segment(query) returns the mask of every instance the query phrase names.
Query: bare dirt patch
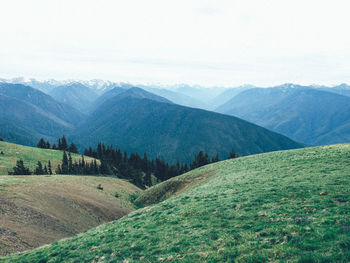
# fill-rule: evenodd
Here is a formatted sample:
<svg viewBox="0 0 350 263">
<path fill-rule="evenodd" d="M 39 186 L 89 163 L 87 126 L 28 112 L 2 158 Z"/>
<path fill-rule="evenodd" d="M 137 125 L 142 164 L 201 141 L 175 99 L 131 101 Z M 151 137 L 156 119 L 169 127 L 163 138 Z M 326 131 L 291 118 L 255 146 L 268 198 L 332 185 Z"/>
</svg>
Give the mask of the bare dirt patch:
<svg viewBox="0 0 350 263">
<path fill-rule="evenodd" d="M 37 247 L 64 238 L 69 237 L 105 222 L 124 216 L 135 209 L 129 201 L 129 196 L 141 190 L 129 183 L 118 179 L 110 178 L 86 176 L 24 176 L 20 177 L 2 176 L 0 188 L 0 256 Z M 105 190 L 101 191 L 95 187 L 99 184 L 103 185 Z M 119 198 L 115 198 L 115 192 L 119 193 Z"/>
</svg>

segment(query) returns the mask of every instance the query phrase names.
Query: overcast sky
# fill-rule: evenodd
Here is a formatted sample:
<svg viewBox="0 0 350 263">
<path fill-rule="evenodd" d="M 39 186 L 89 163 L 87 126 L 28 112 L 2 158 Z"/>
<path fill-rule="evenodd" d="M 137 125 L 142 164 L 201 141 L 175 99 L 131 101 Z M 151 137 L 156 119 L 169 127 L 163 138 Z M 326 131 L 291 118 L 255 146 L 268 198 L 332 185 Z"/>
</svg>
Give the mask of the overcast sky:
<svg viewBox="0 0 350 263">
<path fill-rule="evenodd" d="M 247 83 L 263 86 L 292 82 L 302 84 L 336 84 L 344 82 L 350 83 L 350 1 L 346 0 L 232 0 L 228 1 L 220 0 L 172 0 L 122 0 L 49 0 L 1 0 L 0 5 L 0 77 L 33 77 L 41 79 L 103 79 L 115 81 L 201 84 L 208 86 L 218 85 L 235 86 Z"/>
</svg>

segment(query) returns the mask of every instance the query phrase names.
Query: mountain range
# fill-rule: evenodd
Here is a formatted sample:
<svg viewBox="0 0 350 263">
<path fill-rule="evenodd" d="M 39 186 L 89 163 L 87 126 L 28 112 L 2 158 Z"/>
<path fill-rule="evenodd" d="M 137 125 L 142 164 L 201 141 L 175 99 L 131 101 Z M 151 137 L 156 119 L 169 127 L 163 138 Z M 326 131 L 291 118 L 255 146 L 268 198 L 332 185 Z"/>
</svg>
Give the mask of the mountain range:
<svg viewBox="0 0 350 263">
<path fill-rule="evenodd" d="M 288 138 L 272 132 L 237 118 L 208 111 L 186 107 L 174 104 L 139 88 L 130 88 L 108 100 L 95 110 L 76 130 L 77 132 L 71 137 L 81 146 L 94 145 L 101 141 L 107 144 L 117 145 L 119 148 L 134 152 L 146 153 L 153 158 L 160 156 L 171 162 L 177 161 L 188 162 L 193 159 L 194 154 L 202 150 L 213 156 L 217 153 L 223 158 L 227 158 L 229 153 L 233 148 L 241 155 L 301 147 L 302 145 L 294 142 Z"/>
<path fill-rule="evenodd" d="M 346 142 L 350 141 L 350 97 L 339 95 L 338 92 L 329 92 L 330 88 L 326 89 L 312 88 L 304 86 L 288 84 L 270 88 L 255 88 L 244 91 L 233 98 L 223 105 L 216 109 L 216 111 L 227 114 L 234 115 L 285 135 L 295 140 L 314 145 L 330 144 Z"/>
<path fill-rule="evenodd" d="M 102 141 L 108 144 L 112 144 L 129 151 L 146 152 L 153 157 L 159 156 L 171 160 L 180 159 L 184 161 L 190 160 L 196 151 L 204 150 L 213 155 L 219 153 L 222 158 L 226 157 L 231 147 L 243 155 L 300 146 L 304 144 L 315 145 L 350 142 L 349 100 L 350 87 L 345 84 L 332 87 L 322 86 L 306 86 L 287 84 L 269 88 L 260 88 L 250 85 L 245 85 L 235 88 L 204 88 L 199 86 L 181 85 L 171 85 L 167 86 L 143 84 L 138 88 L 129 83 L 117 83 L 99 80 L 86 81 L 82 82 L 26 79 L 16 78 L 7 83 L 5 79 L 0 79 L 1 121 L 0 135 L 11 142 L 33 145 L 41 137 L 52 140 L 63 134 L 72 137 L 81 149 Z M 286 136 L 301 143 L 289 144 L 281 143 L 281 137 L 269 134 L 269 138 L 261 135 L 261 126 Z M 219 114 L 201 109 L 215 109 Z M 30 87 L 16 82 L 28 83 L 36 88 Z M 247 127 L 255 131 L 255 136 Z M 231 115 L 230 117 L 221 114 Z"/>
<path fill-rule="evenodd" d="M 69 105 L 57 101 L 50 96 L 40 91 L 30 87 L 19 84 L 0 83 L 0 110 L 1 114 L 0 121 L 3 123 L 0 130 L 2 131 L 1 135 L 6 139 L 15 142 L 19 142 L 29 144 L 33 141 L 41 137 L 50 138 L 56 138 L 64 133 L 68 133 L 74 129 L 75 125 L 85 118 L 84 114 Z M 33 138 L 27 141 L 24 138 Z M 6 125 L 7 129 L 3 126 Z"/>
<path fill-rule="evenodd" d="M 245 155 L 270 151 L 302 147 L 302 144 L 297 143 L 283 136 L 237 118 L 203 110 L 178 105 L 165 98 L 135 87 L 117 87 L 106 92 L 97 99 L 88 103 L 90 107 L 86 107 L 88 115 L 82 113 L 68 104 L 59 102 L 52 97 L 36 89 L 20 84 L 2 83 L 0 87 L 1 101 L 1 113 L 0 121 L 6 124 L 7 129 L 1 128 L 1 135 L 6 140 L 32 145 L 34 140 L 43 137 L 52 141 L 63 134 L 70 137 L 82 150 L 90 145 L 94 146 L 99 142 L 113 145 L 124 150 L 141 153 L 145 152 L 152 157 L 160 157 L 170 162 L 180 161 L 189 163 L 193 158 L 194 154 L 202 150 L 213 156 L 218 153 L 222 159 L 227 157 L 232 148 L 240 155 Z M 51 94 L 63 100 L 60 91 L 70 88 L 78 94 L 64 101 L 75 106 L 74 100 L 80 97 L 79 92 L 86 92 L 86 88 L 75 84 L 66 86 L 59 86 L 51 90 Z M 26 141 L 29 136 L 33 139 Z"/>
</svg>

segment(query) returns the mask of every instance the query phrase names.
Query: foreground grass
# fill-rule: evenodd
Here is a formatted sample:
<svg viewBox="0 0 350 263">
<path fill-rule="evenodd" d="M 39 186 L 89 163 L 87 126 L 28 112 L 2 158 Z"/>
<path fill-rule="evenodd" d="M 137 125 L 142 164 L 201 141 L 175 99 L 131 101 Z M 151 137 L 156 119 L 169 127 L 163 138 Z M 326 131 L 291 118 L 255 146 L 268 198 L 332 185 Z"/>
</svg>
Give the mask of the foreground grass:
<svg viewBox="0 0 350 263">
<path fill-rule="evenodd" d="M 1 262 L 130 262 L 138 261 L 145 262 L 165 261 L 204 262 L 350 262 L 350 144 L 303 149 L 250 156 L 209 165 L 186 174 L 191 177 L 195 173 L 203 173 L 204 177 L 212 173 L 208 179 L 160 203 L 138 210 L 123 218 L 100 226 L 71 238 L 41 248 L 0 259 Z M 151 202 L 166 198 L 158 197 Z M 155 191 L 163 195 L 165 191 Z"/>
<path fill-rule="evenodd" d="M 3 154 L 0 154 L 0 175 L 7 175 L 8 171 L 12 171 L 13 167 L 16 165 L 16 161 L 20 159 L 24 161 L 25 166 L 30 168 L 32 172 L 35 168 L 39 160 L 43 165 L 47 165 L 47 164 L 50 159 L 53 169 L 52 167 L 53 173 L 59 164 L 60 164 L 62 160 L 62 156 L 63 152 L 58 150 L 43 149 L 32 147 L 26 146 L 0 141 L 0 153 L 3 152 Z M 72 154 L 73 161 L 81 159 L 81 155 L 77 154 Z M 89 157 L 84 157 L 86 161 L 91 161 L 94 159 Z"/>
</svg>

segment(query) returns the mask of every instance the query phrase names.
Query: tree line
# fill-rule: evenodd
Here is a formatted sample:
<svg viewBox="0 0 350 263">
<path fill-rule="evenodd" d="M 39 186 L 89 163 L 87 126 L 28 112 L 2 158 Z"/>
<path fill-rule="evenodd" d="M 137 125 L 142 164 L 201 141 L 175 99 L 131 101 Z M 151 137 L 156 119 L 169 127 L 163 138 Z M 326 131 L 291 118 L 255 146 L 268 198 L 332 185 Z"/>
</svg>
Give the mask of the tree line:
<svg viewBox="0 0 350 263">
<path fill-rule="evenodd" d="M 55 170 L 55 174 L 94 175 L 110 175 L 125 179 L 142 188 L 151 186 L 159 182 L 164 181 L 197 168 L 208 164 L 220 161 L 218 154 L 214 157 L 210 157 L 208 153 L 202 151 L 194 155 L 194 159 L 190 164 L 177 162 L 174 164 L 169 164 L 159 157 L 153 160 L 148 158 L 145 152 L 142 157 L 137 153 L 128 153 L 112 146 L 107 146 L 103 143 L 99 143 L 96 148 L 91 147 L 87 148 L 78 160 L 73 160 L 71 153 L 78 153 L 77 146 L 72 142 L 69 147 L 66 139 L 64 135 L 58 139 L 58 147 L 55 143 L 50 148 L 50 143 L 41 138 L 37 145 L 39 148 L 63 150 L 62 160 Z M 39 161 L 34 171 L 34 174 L 52 174 L 52 167 L 50 161 L 43 167 L 40 161 Z M 11 174 L 32 174 L 24 165 L 22 160 L 18 160 Z M 234 158 L 239 157 L 232 148 L 228 158 Z M 85 160 L 84 155 L 94 159 L 89 162 Z"/>
<path fill-rule="evenodd" d="M 75 143 L 71 142 L 71 143 L 69 146 L 65 135 L 63 135 L 61 139 L 60 137 L 58 140 L 57 146 L 55 142 L 54 144 L 53 142 L 52 147 L 49 141 L 45 141 L 44 138 L 41 138 L 37 144 L 37 146 L 38 148 L 49 149 L 67 151 L 73 153 L 79 153 L 78 149 Z"/>
</svg>

